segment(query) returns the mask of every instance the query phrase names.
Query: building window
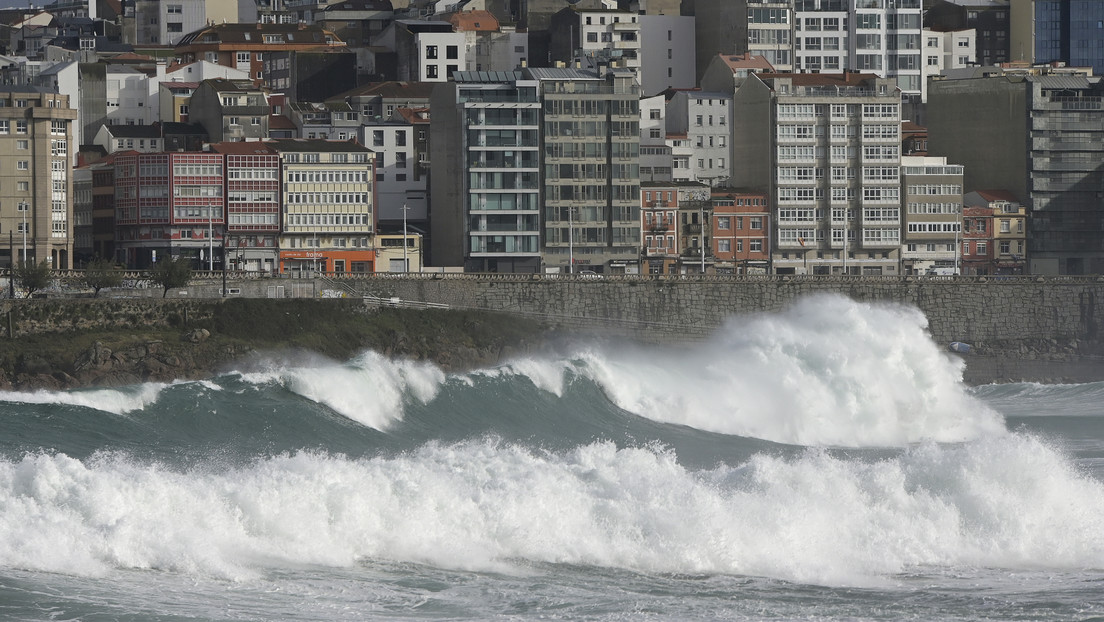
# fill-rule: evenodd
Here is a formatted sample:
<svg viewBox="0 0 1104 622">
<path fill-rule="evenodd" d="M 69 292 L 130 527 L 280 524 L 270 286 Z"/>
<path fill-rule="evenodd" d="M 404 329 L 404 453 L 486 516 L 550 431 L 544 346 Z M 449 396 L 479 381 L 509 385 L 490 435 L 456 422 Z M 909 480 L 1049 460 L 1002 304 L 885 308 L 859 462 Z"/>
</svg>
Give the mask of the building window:
<svg viewBox="0 0 1104 622">
<path fill-rule="evenodd" d="M 27 140 L 17 140 L 17 149 L 20 150 L 25 150 L 29 148 L 29 141 Z"/>
<path fill-rule="evenodd" d="M 18 160 L 17 163 L 17 170 L 25 171 L 29 169 L 29 160 Z"/>
<path fill-rule="evenodd" d="M 434 79 L 438 77 L 438 65 L 427 65 L 426 70 L 426 77 Z"/>
<path fill-rule="evenodd" d="M 458 59 L 458 46 L 454 45 L 447 45 L 446 48 L 446 59 Z"/>
<path fill-rule="evenodd" d="M 427 45 L 425 49 L 425 57 L 428 59 L 438 59 L 438 46 L 434 45 Z"/>
</svg>

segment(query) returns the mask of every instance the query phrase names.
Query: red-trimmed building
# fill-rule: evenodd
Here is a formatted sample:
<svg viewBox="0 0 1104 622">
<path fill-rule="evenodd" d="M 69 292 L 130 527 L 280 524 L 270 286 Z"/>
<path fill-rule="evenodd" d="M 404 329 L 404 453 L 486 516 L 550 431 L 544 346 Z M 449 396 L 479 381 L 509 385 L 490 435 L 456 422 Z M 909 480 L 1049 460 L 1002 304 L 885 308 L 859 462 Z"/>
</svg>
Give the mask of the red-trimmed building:
<svg viewBox="0 0 1104 622">
<path fill-rule="evenodd" d="M 994 242 L 993 233 L 993 209 L 987 205 L 964 206 L 963 210 L 962 269 L 962 273 L 966 275 L 984 275 L 993 273 L 992 259 Z"/>
<path fill-rule="evenodd" d="M 713 250 L 716 272 L 728 274 L 765 274 L 769 272 L 770 262 L 770 210 L 767 196 L 763 193 L 741 190 L 717 189 L 712 192 L 712 208 Z"/>
<path fill-rule="evenodd" d="M 192 258 L 197 268 L 222 268 L 220 253 L 211 254 L 213 248 L 221 246 L 225 222 L 224 161 L 220 153 L 171 152 L 146 154 L 130 153 L 117 154 L 115 160 L 115 201 L 118 260 L 131 267 L 146 268 L 170 255 Z"/>
<path fill-rule="evenodd" d="M 226 239 L 227 264 L 229 269 L 238 270 L 272 272 L 277 266 L 277 246 L 280 229 L 280 155 L 265 142 L 224 142 L 211 145 L 212 151 L 225 155 L 227 212 Z"/>
</svg>

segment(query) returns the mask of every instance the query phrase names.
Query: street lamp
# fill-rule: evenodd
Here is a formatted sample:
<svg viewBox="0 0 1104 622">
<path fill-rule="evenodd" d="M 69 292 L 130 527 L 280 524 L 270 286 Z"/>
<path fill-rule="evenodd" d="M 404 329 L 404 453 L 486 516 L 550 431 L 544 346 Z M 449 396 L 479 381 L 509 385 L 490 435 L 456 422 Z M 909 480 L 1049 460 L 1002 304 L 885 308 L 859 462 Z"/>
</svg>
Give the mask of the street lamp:
<svg viewBox="0 0 1104 622">
<path fill-rule="evenodd" d="M 568 209 L 569 235 L 569 274 L 574 274 L 573 247 L 573 214 L 574 206 L 569 206 Z"/>
<path fill-rule="evenodd" d="M 21 203 L 22 210 L 22 260 L 25 265 L 27 261 L 27 224 L 26 215 L 29 205 L 26 203 Z"/>
<path fill-rule="evenodd" d="M 409 272 L 409 268 L 407 254 L 408 245 L 407 232 L 407 211 L 409 209 L 405 201 L 402 208 L 403 216 L 403 261 L 404 273 Z"/>
<path fill-rule="evenodd" d="M 213 257 L 214 259 L 213 250 L 213 204 L 208 204 L 208 214 L 209 228 L 208 233 L 209 247 L 208 251 L 209 271 L 213 273 Z"/>
</svg>

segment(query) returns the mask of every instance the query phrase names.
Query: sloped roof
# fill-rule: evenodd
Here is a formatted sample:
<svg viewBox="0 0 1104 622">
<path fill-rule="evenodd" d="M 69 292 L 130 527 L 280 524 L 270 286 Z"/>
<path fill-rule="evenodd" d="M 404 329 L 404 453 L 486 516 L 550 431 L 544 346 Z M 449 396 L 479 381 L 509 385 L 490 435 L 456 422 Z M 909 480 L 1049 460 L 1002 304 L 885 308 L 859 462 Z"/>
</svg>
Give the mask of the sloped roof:
<svg viewBox="0 0 1104 622">
<path fill-rule="evenodd" d="M 764 80 L 781 78 L 790 79 L 793 86 L 845 86 L 850 87 L 861 86 L 870 81 L 878 79 L 878 75 L 853 72 L 843 73 L 763 73 L 757 75 Z"/>
<path fill-rule="evenodd" d="M 385 98 L 422 98 L 427 99 L 431 96 L 433 88 L 439 83 L 429 82 L 406 81 L 388 81 L 364 84 L 330 99 L 339 99 L 352 96 L 377 96 Z"/>
<path fill-rule="evenodd" d="M 258 155 L 275 154 L 276 152 L 274 148 L 266 142 L 258 141 L 234 141 L 228 142 L 211 143 L 210 147 L 211 151 L 219 153 L 237 155 Z"/>
<path fill-rule="evenodd" d="M 500 26 L 498 19 L 491 12 L 484 10 L 473 10 L 454 13 L 450 16 L 448 21 L 451 23 L 456 31 L 498 31 Z"/>
<path fill-rule="evenodd" d="M 735 72 L 742 70 L 759 70 L 770 73 L 774 73 L 775 69 L 771 63 L 763 56 L 753 55 L 749 52 L 742 55 L 731 55 L 719 54 L 718 57 Z"/>
</svg>

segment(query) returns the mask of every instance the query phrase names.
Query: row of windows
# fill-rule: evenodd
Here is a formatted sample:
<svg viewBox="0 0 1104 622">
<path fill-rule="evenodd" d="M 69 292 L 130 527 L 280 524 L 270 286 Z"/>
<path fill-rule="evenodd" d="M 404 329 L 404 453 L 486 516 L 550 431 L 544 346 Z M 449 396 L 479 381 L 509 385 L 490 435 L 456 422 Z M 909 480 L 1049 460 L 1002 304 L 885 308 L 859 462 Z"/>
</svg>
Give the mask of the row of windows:
<svg viewBox="0 0 1104 622">
<path fill-rule="evenodd" d="M 323 193 L 288 193 L 286 196 L 286 203 L 291 204 L 367 204 L 369 195 L 366 193 Z"/>
<path fill-rule="evenodd" d="M 367 171 L 291 171 L 287 173 L 287 181 L 301 183 L 366 183 L 369 179 L 369 175 Z"/>
<path fill-rule="evenodd" d="M 948 184 L 920 184 L 916 185 L 909 185 L 906 192 L 911 195 L 962 195 L 962 188 L 960 185 Z"/>
<path fill-rule="evenodd" d="M 286 216 L 286 224 L 291 226 L 367 226 L 370 222 L 370 215 L 366 214 L 290 214 Z"/>
</svg>

